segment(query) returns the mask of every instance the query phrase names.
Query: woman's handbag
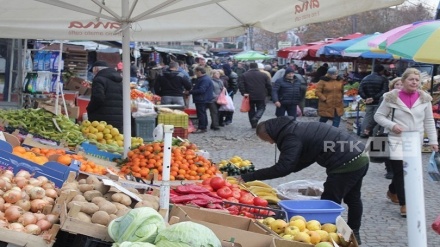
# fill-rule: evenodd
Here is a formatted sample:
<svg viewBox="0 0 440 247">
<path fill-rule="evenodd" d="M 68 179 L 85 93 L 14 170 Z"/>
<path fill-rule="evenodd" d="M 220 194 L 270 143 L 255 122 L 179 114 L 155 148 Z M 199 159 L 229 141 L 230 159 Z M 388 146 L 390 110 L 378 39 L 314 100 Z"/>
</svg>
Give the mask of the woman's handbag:
<svg viewBox="0 0 440 247">
<path fill-rule="evenodd" d="M 385 133 L 385 129 L 381 126 L 380 126 L 378 131 L 369 139 L 369 142 L 366 147 L 368 149 L 369 157 L 370 161 L 376 163 L 382 163 L 389 160 L 390 156 L 390 151 L 388 137 L 388 133 Z M 394 117 L 395 108 L 393 108 L 392 112 L 391 121 L 393 121 Z"/>
<path fill-rule="evenodd" d="M 249 112 L 250 110 L 250 106 L 249 97 L 243 97 L 240 109 L 241 112 Z"/>
<path fill-rule="evenodd" d="M 224 105 L 228 104 L 226 97 L 227 92 L 226 91 L 225 87 L 223 87 L 222 90 L 219 95 L 216 101 L 216 103 L 220 105 Z"/>
</svg>

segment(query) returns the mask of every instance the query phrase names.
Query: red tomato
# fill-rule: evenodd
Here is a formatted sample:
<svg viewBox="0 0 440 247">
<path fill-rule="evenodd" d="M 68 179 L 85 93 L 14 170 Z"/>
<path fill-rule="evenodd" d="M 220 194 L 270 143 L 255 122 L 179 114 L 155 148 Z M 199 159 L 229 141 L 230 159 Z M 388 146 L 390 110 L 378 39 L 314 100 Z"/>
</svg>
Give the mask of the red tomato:
<svg viewBox="0 0 440 247">
<path fill-rule="evenodd" d="M 267 207 L 268 203 L 268 201 L 262 198 L 258 197 L 254 197 L 253 202 L 254 205 L 256 206 Z"/>
<path fill-rule="evenodd" d="M 230 197 L 225 200 L 233 203 L 239 203 L 239 200 L 236 198 L 234 197 Z"/>
<path fill-rule="evenodd" d="M 242 211 L 241 210 L 240 215 L 250 218 L 255 218 L 254 214 L 250 213 L 251 212 Z"/>
<path fill-rule="evenodd" d="M 233 197 L 237 199 L 239 199 L 241 196 L 240 192 L 236 190 L 232 190 L 232 197 Z"/>
<path fill-rule="evenodd" d="M 212 192 L 213 191 L 214 191 L 212 187 L 208 184 L 209 185 L 203 185 L 201 186 L 207 189 Z"/>
<path fill-rule="evenodd" d="M 240 188 L 238 184 L 231 184 L 231 188 L 235 188 L 239 189 Z"/>
<path fill-rule="evenodd" d="M 225 187 L 225 180 L 223 178 L 219 177 L 213 177 L 212 179 L 211 177 L 210 185 L 215 191 L 223 187 L 224 185 Z"/>
<path fill-rule="evenodd" d="M 208 179 L 204 179 L 202 182 L 203 185 L 210 185 L 211 179 L 212 178 L 206 178 Z"/>
<path fill-rule="evenodd" d="M 229 187 L 233 187 L 231 186 L 233 185 L 226 180 L 225 181 L 225 186 Z"/>
<path fill-rule="evenodd" d="M 233 193 L 231 189 L 229 187 L 225 186 L 222 187 L 216 191 L 217 195 L 221 197 L 226 199 L 227 198 L 232 197 Z"/>
<path fill-rule="evenodd" d="M 254 196 L 248 192 L 244 193 L 243 192 L 240 198 L 239 197 L 239 202 L 244 204 L 253 205 Z"/>
</svg>

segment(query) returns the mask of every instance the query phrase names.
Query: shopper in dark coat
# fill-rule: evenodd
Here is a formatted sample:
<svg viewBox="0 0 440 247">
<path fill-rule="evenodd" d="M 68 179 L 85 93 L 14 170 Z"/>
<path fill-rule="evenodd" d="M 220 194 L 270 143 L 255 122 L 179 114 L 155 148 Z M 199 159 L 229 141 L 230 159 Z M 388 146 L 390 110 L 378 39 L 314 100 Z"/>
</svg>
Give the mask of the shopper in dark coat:
<svg viewBox="0 0 440 247">
<path fill-rule="evenodd" d="M 186 79 L 184 74 L 178 71 L 179 66 L 177 62 L 170 62 L 168 69 L 161 75 L 157 79 L 154 88 L 155 93 L 161 97 L 161 104 L 165 105 L 170 104 L 175 104 L 179 105 L 184 106 L 184 91 L 188 91 L 191 89 L 192 85 L 189 80 Z"/>
<path fill-rule="evenodd" d="M 245 181 L 273 179 L 286 176 L 293 172 L 297 172 L 315 163 L 325 168 L 328 176 L 324 186 L 324 191 L 320 199 L 331 200 L 340 204 L 344 201 L 348 208 L 348 224 L 354 232 L 359 241 L 359 231 L 363 210 L 361 195 L 361 191 L 362 181 L 367 172 L 369 164 L 368 158 L 363 152 L 365 145 L 347 132 L 321 122 L 296 122 L 291 116 L 284 116 L 261 122 L 257 125 L 256 133 L 259 138 L 272 144 L 276 144 L 280 152 L 279 158 L 275 165 L 242 175 L 237 179 Z"/>
<path fill-rule="evenodd" d="M 194 105 L 195 103 L 198 122 L 198 126 L 197 130 L 192 133 L 203 133 L 207 131 L 208 120 L 206 110 L 214 99 L 214 93 L 213 84 L 211 79 L 206 73 L 205 68 L 201 66 L 197 66 L 194 71 L 197 77 L 196 82 L 193 88 L 189 93 L 192 94 Z"/>
<path fill-rule="evenodd" d="M 301 102 L 305 97 L 306 91 L 304 87 L 301 87 L 301 81 L 297 78 L 296 78 L 294 70 L 290 67 L 285 70 L 284 78 L 279 78 L 274 84 L 272 90 L 272 100 L 277 108 L 275 113 L 277 117 L 285 116 L 286 112 L 288 116 L 292 116 L 295 120 L 297 116 L 297 108 Z"/>
<path fill-rule="evenodd" d="M 389 80 L 384 76 L 385 70 L 384 65 L 377 64 L 374 68 L 374 72 L 371 74 L 363 78 L 360 84 L 359 89 L 359 95 L 365 102 L 366 106 L 365 115 L 363 119 L 362 126 L 360 133 L 362 138 L 366 138 L 369 136 L 364 133 L 369 123 L 373 121 L 373 117 L 376 111 L 379 106 L 379 102 L 384 93 L 388 92 Z"/>
<path fill-rule="evenodd" d="M 113 68 L 109 68 L 107 63 L 103 61 L 98 61 L 93 64 L 93 72 L 95 76 L 93 79 L 91 96 L 90 101 L 87 107 L 88 120 L 93 121 L 104 121 L 118 129 L 120 133 L 123 133 L 123 108 L 122 75 Z"/>
<path fill-rule="evenodd" d="M 266 98 L 268 94 L 272 90 L 272 86 L 269 77 L 265 74 L 259 71 L 257 63 L 250 63 L 250 69 L 240 76 L 238 80 L 239 89 L 242 95 L 249 98 L 250 104 L 250 110 L 248 113 L 249 120 L 251 124 L 252 128 L 256 128 L 258 122 L 264 113 L 266 105 Z"/>
</svg>

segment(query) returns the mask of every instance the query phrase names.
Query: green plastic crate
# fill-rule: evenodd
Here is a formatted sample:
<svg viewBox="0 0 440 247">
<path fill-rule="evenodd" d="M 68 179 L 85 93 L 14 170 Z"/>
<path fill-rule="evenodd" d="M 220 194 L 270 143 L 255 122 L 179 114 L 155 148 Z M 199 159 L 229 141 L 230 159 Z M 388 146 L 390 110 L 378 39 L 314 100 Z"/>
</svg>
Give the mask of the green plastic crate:
<svg viewBox="0 0 440 247">
<path fill-rule="evenodd" d="M 187 114 L 176 114 L 162 113 L 158 115 L 158 124 L 171 125 L 175 126 L 173 127 L 178 127 L 187 129 L 188 127 L 188 123 L 189 119 Z"/>
</svg>

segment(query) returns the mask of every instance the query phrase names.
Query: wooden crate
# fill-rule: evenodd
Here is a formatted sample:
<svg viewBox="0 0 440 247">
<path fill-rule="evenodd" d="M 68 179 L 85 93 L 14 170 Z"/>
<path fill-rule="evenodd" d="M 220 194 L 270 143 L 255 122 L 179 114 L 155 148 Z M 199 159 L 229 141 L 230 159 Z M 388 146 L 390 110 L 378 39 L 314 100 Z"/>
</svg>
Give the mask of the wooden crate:
<svg viewBox="0 0 440 247">
<path fill-rule="evenodd" d="M 75 234 L 79 234 L 99 239 L 104 241 L 111 242 L 113 241 L 108 233 L 108 227 L 100 225 L 81 221 L 75 218 L 80 211 L 80 205 L 75 205 L 67 212 L 67 203 L 70 202 L 77 193 L 76 191 L 69 191 L 61 194 L 57 201 L 57 206 L 60 213 L 60 227 L 63 231 Z"/>
<path fill-rule="evenodd" d="M 29 234 L 23 232 L 19 232 L 3 228 L 0 228 L 1 241 L 11 244 L 15 246 L 21 246 L 26 247 L 24 246 L 41 247 L 50 247 L 54 245 L 55 241 L 55 237 L 60 229 L 60 225 L 54 224 L 50 230 L 49 229 L 46 235 L 40 236 Z"/>
</svg>

